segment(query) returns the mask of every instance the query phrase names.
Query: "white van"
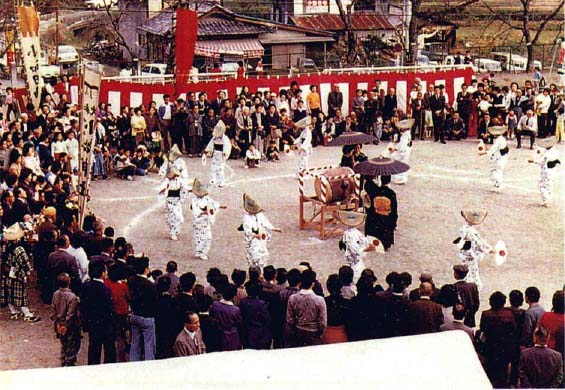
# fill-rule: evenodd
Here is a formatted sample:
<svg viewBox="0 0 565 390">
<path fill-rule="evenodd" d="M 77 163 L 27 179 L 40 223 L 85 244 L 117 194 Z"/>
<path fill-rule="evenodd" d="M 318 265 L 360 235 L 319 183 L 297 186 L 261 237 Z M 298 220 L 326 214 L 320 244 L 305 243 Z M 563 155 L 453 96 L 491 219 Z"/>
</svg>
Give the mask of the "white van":
<svg viewBox="0 0 565 390">
<path fill-rule="evenodd" d="M 501 72 L 502 70 L 502 66 L 501 62 L 496 60 L 484 58 L 473 59 L 473 66 L 475 71 L 480 73 Z"/>
<path fill-rule="evenodd" d="M 526 71 L 527 58 L 517 54 L 504 52 L 492 52 L 491 55 L 493 59 L 501 62 L 504 70 L 516 72 L 521 72 Z M 537 60 L 533 60 L 533 66 L 538 68 L 542 71 L 542 63 Z"/>
</svg>

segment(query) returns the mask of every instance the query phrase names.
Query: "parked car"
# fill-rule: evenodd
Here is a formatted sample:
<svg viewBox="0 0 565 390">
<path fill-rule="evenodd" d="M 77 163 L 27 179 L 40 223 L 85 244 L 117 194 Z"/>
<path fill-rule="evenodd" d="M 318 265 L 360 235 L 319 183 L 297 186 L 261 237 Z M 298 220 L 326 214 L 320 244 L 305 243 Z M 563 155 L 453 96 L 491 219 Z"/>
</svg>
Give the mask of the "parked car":
<svg viewBox="0 0 565 390">
<path fill-rule="evenodd" d="M 141 69 L 140 75 L 143 76 L 143 80 L 147 82 L 164 82 L 167 69 L 167 65 L 162 63 L 151 63 L 144 65 Z M 148 77 L 153 76 L 155 77 Z"/>
<path fill-rule="evenodd" d="M 40 57 L 39 64 L 40 64 L 39 71 L 40 76 L 41 76 L 46 79 L 49 79 L 53 77 L 59 77 L 60 75 L 60 67 L 56 65 L 49 65 L 48 62 L 47 57 L 43 49 L 40 53 Z"/>
<path fill-rule="evenodd" d="M 57 55 L 54 49 L 53 52 L 53 58 L 57 57 L 56 58 L 58 64 L 66 65 L 78 63 L 80 59 L 79 54 L 76 49 L 72 46 L 68 45 L 60 45 L 58 48 L 58 52 Z"/>
<path fill-rule="evenodd" d="M 118 0 L 85 0 L 85 5 L 89 8 L 100 8 L 110 6 L 112 7 L 118 5 Z"/>
<path fill-rule="evenodd" d="M 495 60 L 500 61 L 504 70 L 517 72 L 526 71 L 527 59 L 526 57 L 514 53 L 502 52 L 492 52 L 491 57 Z M 537 60 L 533 60 L 533 66 L 538 68 L 542 71 L 542 63 Z"/>
</svg>

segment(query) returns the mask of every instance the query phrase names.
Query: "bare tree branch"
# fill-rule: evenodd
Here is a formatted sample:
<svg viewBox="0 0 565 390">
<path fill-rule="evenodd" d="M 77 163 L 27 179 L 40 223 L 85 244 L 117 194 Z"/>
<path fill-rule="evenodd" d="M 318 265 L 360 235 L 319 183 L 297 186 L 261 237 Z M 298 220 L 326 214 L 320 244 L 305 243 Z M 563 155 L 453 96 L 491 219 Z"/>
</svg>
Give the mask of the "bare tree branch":
<svg viewBox="0 0 565 390">
<path fill-rule="evenodd" d="M 545 29 L 547 23 L 556 17 L 563 7 L 565 3 L 565 0 L 562 0 L 559 4 L 542 22 L 539 26 L 536 33 L 530 43 L 533 45 L 536 44 L 541 34 Z"/>
</svg>

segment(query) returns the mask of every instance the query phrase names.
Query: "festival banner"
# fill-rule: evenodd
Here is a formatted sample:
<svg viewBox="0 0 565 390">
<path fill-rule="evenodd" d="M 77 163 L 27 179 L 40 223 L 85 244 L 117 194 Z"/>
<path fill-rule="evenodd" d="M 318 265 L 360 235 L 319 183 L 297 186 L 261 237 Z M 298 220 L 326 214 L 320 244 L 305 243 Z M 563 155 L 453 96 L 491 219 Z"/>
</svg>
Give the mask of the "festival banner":
<svg viewBox="0 0 565 390">
<path fill-rule="evenodd" d="M 197 39 L 198 21 L 198 16 L 196 12 L 191 10 L 178 8 L 176 12 L 176 33 L 175 37 L 176 85 L 177 87 L 184 86 L 187 84 L 194 57 L 194 52 Z"/>
<path fill-rule="evenodd" d="M 80 145 L 79 152 L 79 194 L 78 198 L 79 204 L 79 226 L 82 226 L 84 218 L 87 213 L 87 204 L 90 192 L 90 182 L 93 159 L 94 149 L 96 145 L 95 133 L 97 125 L 95 115 L 99 100 L 102 75 L 97 68 L 81 65 L 80 74 L 81 81 L 79 85 L 79 106 L 82 108 L 79 113 L 79 129 L 78 140 Z"/>
<path fill-rule="evenodd" d="M 18 6 L 18 22 L 21 50 L 23 60 L 23 64 L 27 77 L 28 88 L 32 102 L 37 109 L 40 103 L 42 89 L 44 85 L 43 79 L 40 76 L 39 70 L 40 62 L 40 55 L 41 49 L 39 35 L 39 16 L 33 4 L 29 6 L 22 5 Z"/>
</svg>

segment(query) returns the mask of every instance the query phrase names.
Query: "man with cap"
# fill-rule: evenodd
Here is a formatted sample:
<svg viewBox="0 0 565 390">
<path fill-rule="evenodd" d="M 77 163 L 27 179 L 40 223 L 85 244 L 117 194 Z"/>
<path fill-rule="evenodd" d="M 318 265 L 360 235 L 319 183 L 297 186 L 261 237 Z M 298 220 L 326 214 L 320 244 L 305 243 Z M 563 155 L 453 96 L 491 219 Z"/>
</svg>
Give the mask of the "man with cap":
<svg viewBox="0 0 565 390">
<path fill-rule="evenodd" d="M 221 205 L 208 196 L 208 192 L 204 185 L 195 177 L 193 184 L 192 189 L 194 196 L 192 200 L 191 207 L 193 218 L 193 239 L 195 256 L 203 260 L 207 260 L 212 238 L 212 232 L 211 228 L 215 221 L 215 216 L 219 208 L 227 208 Z"/>
<path fill-rule="evenodd" d="M 311 117 L 309 116 L 295 123 L 295 125 L 298 129 L 302 129 L 300 136 L 295 140 L 294 144 L 297 145 L 300 157 L 298 168 L 298 172 L 306 170 L 309 168 L 309 164 L 308 160 L 313 151 L 312 142 L 312 134 Z"/>
<path fill-rule="evenodd" d="M 529 159 L 528 162 L 535 163 L 540 166 L 540 175 L 538 185 L 541 197 L 541 204 L 543 207 L 547 207 L 551 197 L 553 177 L 557 164 L 561 164 L 558 151 L 556 147 L 557 141 L 555 136 L 552 137 L 538 140 L 537 143 L 538 147 L 535 154 L 535 158 Z"/>
<path fill-rule="evenodd" d="M 168 176 L 170 170 L 174 167 L 178 172 L 181 179 L 185 181 L 186 185 L 188 185 L 188 172 L 185 161 L 181 159 L 182 154 L 177 144 L 175 144 L 171 149 L 168 155 L 168 162 L 162 165 L 159 174 L 164 177 Z"/>
<path fill-rule="evenodd" d="M 166 197 L 166 213 L 167 211 L 166 222 L 168 227 L 171 240 L 177 240 L 177 235 L 179 234 L 184 218 L 182 210 L 182 205 L 187 197 L 188 189 L 185 180 L 180 177 L 180 172 L 173 166 L 169 171 L 165 179 L 162 184 L 159 194 L 164 194 Z"/>
<path fill-rule="evenodd" d="M 465 325 L 469 327 L 474 328 L 476 324 L 475 321 L 475 313 L 478 311 L 480 303 L 479 292 L 476 283 L 466 281 L 465 279 L 469 271 L 468 265 L 462 264 L 458 264 L 453 266 L 454 276 L 456 282 L 454 283 L 460 300 L 464 306 L 466 311 L 464 322 Z"/>
<path fill-rule="evenodd" d="M 478 263 L 484 258 L 485 254 L 494 253 L 494 249 L 481 237 L 475 226 L 481 224 L 487 216 L 487 211 L 471 210 L 462 210 L 461 214 L 467 223 L 460 228 L 460 236 L 452 242 L 458 245 L 459 251 L 459 259 L 462 264 L 467 265 L 469 272 L 465 280 L 468 282 L 476 283 L 479 290 L 482 288 L 482 282 L 479 273 Z"/>
<path fill-rule="evenodd" d="M 274 227 L 264 214 L 262 209 L 257 202 L 257 201 L 244 192 L 243 199 L 243 205 L 245 212 L 243 219 L 243 223 L 238 230 L 243 230 L 245 237 L 245 246 L 247 254 L 247 260 L 250 267 L 257 266 L 262 269 L 267 263 L 269 254 L 267 248 L 267 244 L 271 239 L 273 232 L 282 232 L 282 230 Z"/>
<path fill-rule="evenodd" d="M 389 151 L 393 159 L 407 163 L 410 157 L 412 142 L 411 129 L 413 125 L 413 121 L 410 120 L 406 121 L 401 121 L 396 123 L 396 127 L 401 133 L 398 143 L 392 143 L 389 147 Z M 404 172 L 396 175 L 392 175 L 391 181 L 395 184 L 406 184 L 408 179 L 408 173 Z"/>
<path fill-rule="evenodd" d="M 219 187 L 223 187 L 225 183 L 225 168 L 226 162 L 230 155 L 231 151 L 231 142 L 229 138 L 225 133 L 226 129 L 224 122 L 221 119 L 216 125 L 213 131 L 212 138 L 209 142 L 205 150 L 208 157 L 212 157 L 210 185 L 215 185 Z M 204 157 L 203 162 L 206 161 Z"/>
<path fill-rule="evenodd" d="M 356 227 L 364 223 L 366 214 L 352 211 L 340 211 L 338 215 L 341 222 L 346 226 L 339 244 L 339 248 L 345 251 L 344 255 L 345 263 L 353 269 L 354 273 L 354 279 L 357 280 L 365 268 L 364 260 L 365 252 L 373 251 L 376 250 L 375 242 L 371 242 L 369 238 L 365 237 L 361 231 Z M 378 240 L 374 240 L 379 245 L 381 245 L 381 249 L 384 254 L 384 252 L 382 245 Z"/>
<path fill-rule="evenodd" d="M 509 149 L 507 143 L 507 141 L 503 135 L 506 130 L 506 126 L 492 126 L 487 129 L 489 134 L 496 138 L 492 146 L 485 152 L 487 155 L 491 164 L 489 175 L 490 180 L 493 186 L 493 192 L 500 192 L 502 184 L 504 168 L 507 162 Z"/>
</svg>

